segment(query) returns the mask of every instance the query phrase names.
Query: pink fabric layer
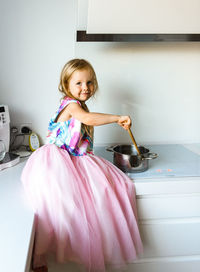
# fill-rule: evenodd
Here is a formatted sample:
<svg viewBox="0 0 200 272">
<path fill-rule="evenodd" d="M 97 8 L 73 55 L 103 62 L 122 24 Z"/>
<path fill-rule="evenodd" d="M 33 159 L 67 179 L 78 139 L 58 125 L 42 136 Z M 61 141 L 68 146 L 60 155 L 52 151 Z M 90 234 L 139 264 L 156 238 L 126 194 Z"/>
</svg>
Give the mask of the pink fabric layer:
<svg viewBox="0 0 200 272">
<path fill-rule="evenodd" d="M 77 157 L 68 155 L 68 152 L 52 144 L 47 144 L 35 151 L 28 160 L 22 174 L 22 181 L 27 195 L 31 203 L 36 214 L 37 221 L 36 226 L 36 238 L 34 256 L 34 266 L 41 266 L 42 258 L 53 251 L 58 262 L 74 261 L 84 265 L 87 271 L 105 271 L 105 264 L 110 264 L 116 267 L 122 266 L 126 263 L 135 260 L 142 251 L 142 244 L 137 223 L 137 216 L 134 184 L 127 176 L 116 167 L 105 159 L 92 155 L 83 156 Z"/>
</svg>

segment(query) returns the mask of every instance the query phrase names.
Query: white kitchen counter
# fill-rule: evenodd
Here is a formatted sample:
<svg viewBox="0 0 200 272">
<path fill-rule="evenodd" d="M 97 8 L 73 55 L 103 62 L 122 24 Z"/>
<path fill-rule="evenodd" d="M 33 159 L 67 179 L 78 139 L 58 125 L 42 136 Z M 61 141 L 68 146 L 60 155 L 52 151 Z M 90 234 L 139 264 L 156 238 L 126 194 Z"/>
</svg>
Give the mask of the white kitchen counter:
<svg viewBox="0 0 200 272">
<path fill-rule="evenodd" d="M 200 198 L 200 145 L 189 145 L 182 149 L 183 146 L 177 145 L 150 146 L 150 152 L 156 152 L 160 155 L 157 159 L 150 161 L 148 171 L 141 173 L 134 174 L 132 177 L 135 183 L 140 224 L 143 235 L 145 248 L 145 253 L 144 260 L 132 265 L 135 271 L 145 271 L 145 262 L 148 266 L 150 271 L 154 271 L 150 267 L 162 263 L 167 263 L 171 265 L 176 259 L 178 255 L 185 254 L 188 259 L 189 263 L 182 259 L 178 259 L 178 263 L 183 264 L 183 268 L 187 267 L 187 264 L 192 265 L 190 261 L 193 256 L 199 256 L 196 260 L 200 266 L 200 235 L 198 235 L 198 230 L 200 226 L 200 210 L 199 206 Z M 0 231 L 0 271 L 9 272 L 28 272 L 30 264 L 30 257 L 33 244 L 34 230 L 34 215 L 25 197 L 22 185 L 20 180 L 21 172 L 25 163 L 22 159 L 16 166 L 0 171 L 0 212 L 1 216 Z M 186 249 L 185 253 L 181 233 L 185 227 L 191 227 L 191 232 L 195 234 L 195 237 L 191 237 L 193 245 L 191 245 L 191 253 Z M 105 150 L 105 147 L 95 147 L 95 154 L 103 157 L 111 161 L 113 154 Z M 180 234 L 178 238 L 180 243 L 180 253 L 171 240 L 171 234 L 175 231 Z M 163 231 L 169 239 L 162 242 L 164 238 Z M 165 272 L 164 268 L 161 264 L 160 270 L 155 270 Z M 174 269 L 181 269 L 182 272 L 187 271 L 178 266 Z M 167 250 L 171 253 L 171 257 L 166 257 L 168 253 Z M 186 165 L 191 168 L 185 169 Z M 136 269 L 139 263 L 140 268 Z M 144 269 L 140 270 L 143 264 Z M 170 271 L 179 271 L 171 269 Z M 163 243 L 163 247 L 159 245 Z M 161 233 L 159 237 L 159 230 Z M 174 243 L 176 242 L 174 237 Z"/>
<path fill-rule="evenodd" d="M 13 167 L 5 169 L 0 172 L 0 217 L 1 215 L 0 224 L 0 271 L 5 272 L 28 272 L 29 270 L 30 260 L 29 251 L 32 247 L 33 237 L 34 215 L 31 209 L 28 205 L 26 200 L 24 196 L 23 189 L 20 179 L 22 168 L 23 170 L 24 163 L 22 160 L 20 163 Z"/>
</svg>

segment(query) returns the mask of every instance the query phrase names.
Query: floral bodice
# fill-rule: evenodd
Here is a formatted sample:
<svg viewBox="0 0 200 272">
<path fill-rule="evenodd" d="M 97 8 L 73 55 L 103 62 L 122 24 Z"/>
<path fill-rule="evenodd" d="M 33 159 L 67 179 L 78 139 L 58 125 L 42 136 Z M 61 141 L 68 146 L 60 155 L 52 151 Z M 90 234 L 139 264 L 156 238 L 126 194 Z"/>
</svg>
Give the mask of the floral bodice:
<svg viewBox="0 0 200 272">
<path fill-rule="evenodd" d="M 48 133 L 46 143 L 54 144 L 61 148 L 65 149 L 66 150 L 72 155 L 76 156 L 80 156 L 84 155 L 91 154 L 93 149 L 93 141 L 92 139 L 86 132 L 80 121 L 74 118 L 73 117 L 66 121 L 60 122 L 56 122 L 56 120 L 60 112 L 70 103 L 77 103 L 80 105 L 82 104 L 78 101 L 68 97 L 64 98 L 59 108 L 50 120 L 48 128 Z"/>
</svg>

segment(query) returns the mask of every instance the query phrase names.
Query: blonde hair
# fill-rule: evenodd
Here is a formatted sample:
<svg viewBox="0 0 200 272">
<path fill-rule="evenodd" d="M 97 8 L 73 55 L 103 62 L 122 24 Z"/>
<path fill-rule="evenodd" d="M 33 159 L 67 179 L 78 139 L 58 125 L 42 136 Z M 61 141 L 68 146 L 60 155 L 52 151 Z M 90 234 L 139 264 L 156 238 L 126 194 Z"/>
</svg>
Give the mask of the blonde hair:
<svg viewBox="0 0 200 272">
<path fill-rule="evenodd" d="M 73 73 L 76 71 L 85 70 L 90 70 L 92 74 L 92 78 L 94 85 L 94 95 L 98 89 L 98 84 L 95 71 L 94 70 L 91 64 L 87 61 L 83 59 L 73 59 L 71 60 L 65 64 L 61 72 L 60 81 L 58 88 L 61 93 L 63 94 L 63 98 L 66 97 L 66 96 L 77 100 L 71 93 L 69 89 L 69 82 Z M 84 127 L 87 133 L 92 137 L 93 137 L 93 128 L 94 127 L 83 124 L 82 123 L 82 127 Z M 80 102 L 82 107 L 85 111 L 89 112 L 89 110 L 87 106 L 84 101 L 78 101 Z"/>
</svg>

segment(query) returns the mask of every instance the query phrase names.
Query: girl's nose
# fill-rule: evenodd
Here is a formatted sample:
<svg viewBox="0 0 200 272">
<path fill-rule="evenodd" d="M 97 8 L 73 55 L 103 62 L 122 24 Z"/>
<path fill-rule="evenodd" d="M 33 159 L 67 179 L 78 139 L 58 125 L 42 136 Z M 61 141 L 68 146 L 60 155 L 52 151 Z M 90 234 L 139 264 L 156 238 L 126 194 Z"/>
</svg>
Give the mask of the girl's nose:
<svg viewBox="0 0 200 272">
<path fill-rule="evenodd" d="M 81 86 L 83 86 L 83 90 L 88 90 L 88 86 L 87 83 L 85 83 Z"/>
</svg>

